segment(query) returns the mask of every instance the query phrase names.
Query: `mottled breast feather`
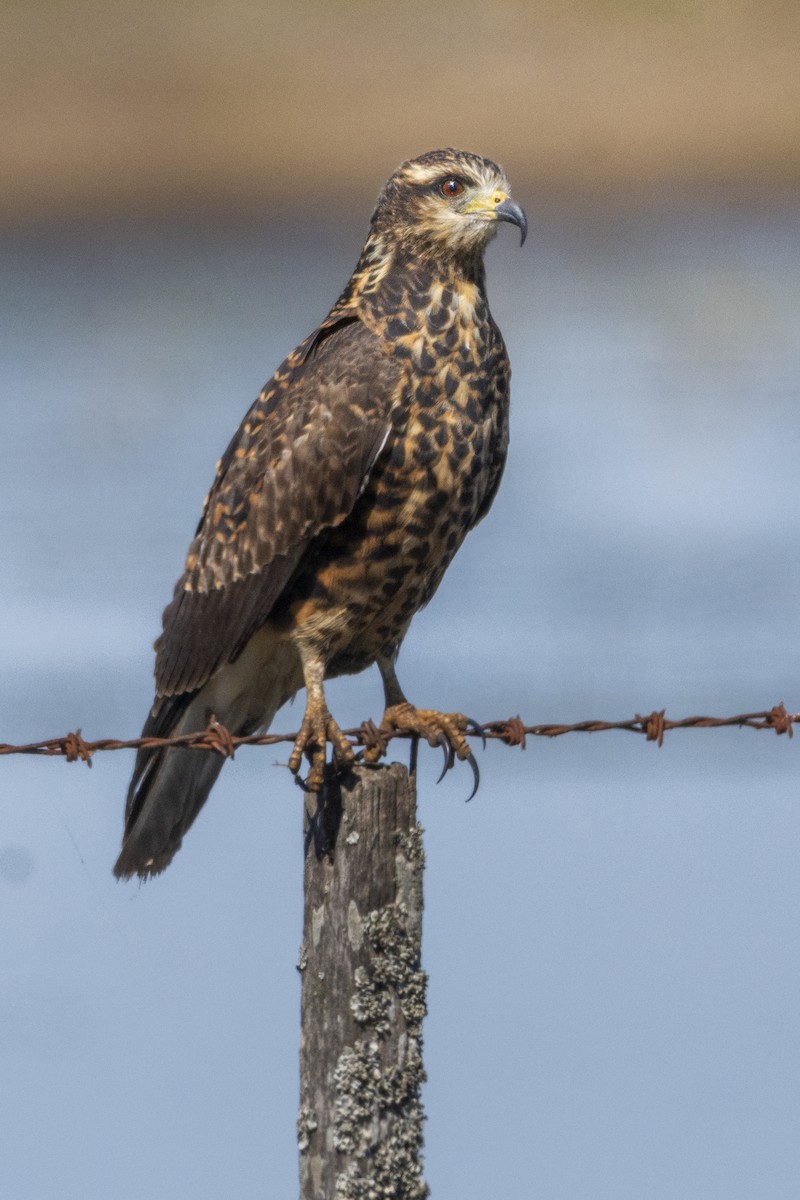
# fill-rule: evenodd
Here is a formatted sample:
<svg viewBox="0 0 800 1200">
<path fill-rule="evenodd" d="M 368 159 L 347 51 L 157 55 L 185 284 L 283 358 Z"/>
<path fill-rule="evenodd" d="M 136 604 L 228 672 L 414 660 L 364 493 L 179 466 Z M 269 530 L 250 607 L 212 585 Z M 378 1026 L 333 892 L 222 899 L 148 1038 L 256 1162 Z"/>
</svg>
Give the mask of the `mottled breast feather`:
<svg viewBox="0 0 800 1200">
<path fill-rule="evenodd" d="M 254 632 L 265 622 L 292 577 L 310 541 L 342 522 L 351 511 L 391 430 L 390 415 L 399 390 L 400 368 L 382 350 L 380 339 L 358 320 L 347 319 L 318 330 L 285 361 L 249 411 L 220 462 L 182 575 L 163 617 L 163 631 L 156 643 L 156 686 L 160 698 L 199 689 L 224 662 L 234 660 Z"/>
</svg>

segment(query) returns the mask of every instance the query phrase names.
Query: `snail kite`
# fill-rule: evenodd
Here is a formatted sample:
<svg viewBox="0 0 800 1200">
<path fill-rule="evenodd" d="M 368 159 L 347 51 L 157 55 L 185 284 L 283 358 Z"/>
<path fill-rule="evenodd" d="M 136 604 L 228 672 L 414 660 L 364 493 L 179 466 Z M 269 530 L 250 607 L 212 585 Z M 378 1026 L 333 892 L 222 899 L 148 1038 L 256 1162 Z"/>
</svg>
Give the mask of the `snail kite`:
<svg viewBox="0 0 800 1200">
<path fill-rule="evenodd" d="M 479 156 L 447 148 L 401 164 L 379 195 L 364 248 L 348 285 L 324 321 L 283 363 L 258 397 L 221 459 L 155 648 L 156 698 L 142 735 L 162 737 L 202 730 L 214 718 L 236 735 L 267 728 L 279 708 L 304 684 L 308 694 L 304 718 L 289 764 L 296 774 L 306 754 L 311 765 L 306 786 L 320 788 L 329 740 L 339 765 L 351 763 L 354 753 L 326 706 L 323 680 L 378 664 L 387 700 L 382 730 L 407 729 L 442 742 L 450 757 L 470 758 L 463 716 L 415 709 L 405 699 L 395 673 L 396 655 L 415 612 L 430 600 L 467 532 L 488 512 L 500 481 L 508 443 L 509 364 L 501 335 L 490 314 L 485 289 L 484 249 L 501 221 L 515 224 L 525 239 L 526 221 L 499 166 Z M 139 750 L 127 799 L 123 843 L 114 874 L 146 878 L 166 869 L 203 804 L 224 762 L 222 755 L 181 748 Z"/>
</svg>

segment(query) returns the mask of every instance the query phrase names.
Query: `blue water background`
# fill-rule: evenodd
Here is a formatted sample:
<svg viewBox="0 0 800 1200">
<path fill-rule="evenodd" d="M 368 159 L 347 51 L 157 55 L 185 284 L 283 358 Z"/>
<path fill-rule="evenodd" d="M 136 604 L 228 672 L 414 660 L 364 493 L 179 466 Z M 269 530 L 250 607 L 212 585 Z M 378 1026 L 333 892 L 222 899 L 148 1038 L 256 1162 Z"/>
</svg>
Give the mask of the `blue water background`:
<svg viewBox="0 0 800 1200">
<path fill-rule="evenodd" d="M 469 806 L 466 769 L 434 788 L 439 756 L 422 748 L 419 813 L 426 832 L 425 966 L 431 975 L 426 1040 L 427 1180 L 440 1200 L 702 1200 L 795 1199 L 800 1175 L 800 740 L 737 730 L 670 734 L 662 750 L 624 733 L 531 740 L 525 753 L 492 744 L 480 757 L 483 785 Z M 669 716 L 799 707 L 800 212 L 790 205 L 729 204 L 717 197 L 620 212 L 529 206 L 530 238 L 521 252 L 509 230 L 489 251 L 490 295 L 513 361 L 513 432 L 508 470 L 494 510 L 459 553 L 431 607 L 416 619 L 401 658 L 401 680 L 417 704 L 463 710 L 482 720 L 520 713 L 528 721 L 622 718 L 665 707 Z M 111 880 L 132 754 L 97 755 L 92 768 L 27 758 L 0 759 L 0 1194 L 20 1200 L 296 1195 L 295 1123 L 302 885 L 301 796 L 269 749 L 237 753 L 168 874 L 144 888 Z M 3 537 L 0 601 L 0 741 L 27 741 L 81 727 L 85 737 L 136 736 L 151 699 L 151 647 L 219 455 L 261 385 L 287 351 L 323 317 L 356 260 L 362 228 L 309 215 L 294 225 L 120 224 L 4 235 L 0 281 L 0 497 Z M 329 701 L 344 726 L 381 712 L 375 671 L 330 686 Z M 301 702 L 278 716 L 277 729 L 296 728 Z"/>
</svg>

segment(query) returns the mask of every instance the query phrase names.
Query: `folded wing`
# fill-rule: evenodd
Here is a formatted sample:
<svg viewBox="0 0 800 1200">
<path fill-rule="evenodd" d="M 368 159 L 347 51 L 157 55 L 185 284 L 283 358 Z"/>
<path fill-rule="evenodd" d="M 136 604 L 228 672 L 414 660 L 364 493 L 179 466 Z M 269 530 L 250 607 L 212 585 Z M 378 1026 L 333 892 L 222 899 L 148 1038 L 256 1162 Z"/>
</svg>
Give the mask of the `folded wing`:
<svg viewBox="0 0 800 1200">
<path fill-rule="evenodd" d="M 391 430 L 390 415 L 397 389 L 398 369 L 381 348 L 380 340 L 358 320 L 349 319 L 313 337 L 287 361 L 251 408 L 221 461 L 173 598 L 163 615 L 163 631 L 156 643 L 156 685 L 159 698 L 198 690 L 222 664 L 234 660 L 265 620 L 300 565 L 309 542 L 348 517 Z"/>
</svg>

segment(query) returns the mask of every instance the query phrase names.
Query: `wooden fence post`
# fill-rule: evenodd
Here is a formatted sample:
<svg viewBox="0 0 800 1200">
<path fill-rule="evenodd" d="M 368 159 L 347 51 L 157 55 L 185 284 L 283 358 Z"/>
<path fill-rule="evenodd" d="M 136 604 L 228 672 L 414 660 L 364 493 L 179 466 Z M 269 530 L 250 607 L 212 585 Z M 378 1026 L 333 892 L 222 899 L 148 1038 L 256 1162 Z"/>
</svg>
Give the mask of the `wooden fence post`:
<svg viewBox="0 0 800 1200">
<path fill-rule="evenodd" d="M 416 812 L 415 784 L 405 767 L 396 764 L 357 768 L 344 779 L 331 781 L 319 798 L 309 797 L 306 820 L 304 888 L 304 929 L 299 966 L 302 978 L 301 1085 L 298 1124 L 301 1200 L 363 1200 L 377 1196 L 391 1200 L 421 1200 L 429 1194 L 422 1177 L 423 1113 L 419 1091 L 424 1080 L 421 1027 L 425 1011 L 426 978 L 421 966 L 422 885 L 424 856 Z"/>
</svg>

